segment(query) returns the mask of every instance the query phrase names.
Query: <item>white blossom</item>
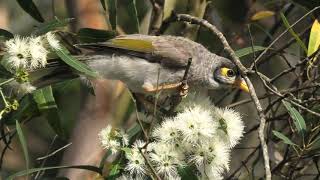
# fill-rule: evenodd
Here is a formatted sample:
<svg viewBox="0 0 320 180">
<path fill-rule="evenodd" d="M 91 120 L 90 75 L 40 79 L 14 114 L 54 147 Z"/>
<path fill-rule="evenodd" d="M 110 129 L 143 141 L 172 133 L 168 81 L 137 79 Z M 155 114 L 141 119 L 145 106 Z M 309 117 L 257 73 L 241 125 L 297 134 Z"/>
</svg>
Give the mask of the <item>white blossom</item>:
<svg viewBox="0 0 320 180">
<path fill-rule="evenodd" d="M 191 156 L 190 155 L 189 163 L 194 163 L 199 171 L 201 172 L 202 176 L 217 177 L 221 176 L 221 173 L 225 170 L 229 170 L 230 154 L 229 148 L 222 142 L 218 140 L 212 140 L 214 141 L 206 142 L 197 145 L 194 149 Z"/>
<path fill-rule="evenodd" d="M 218 136 L 232 148 L 233 147 L 237 144 L 243 135 L 244 127 L 244 125 L 240 114 L 232 109 L 224 108 L 214 108 L 214 113 L 213 113 L 216 120 L 219 124 L 218 132 Z"/>
<path fill-rule="evenodd" d="M 209 109 L 213 106 L 214 106 L 209 97 L 209 96 L 202 94 L 201 94 L 197 92 L 192 92 L 188 93 L 187 97 L 182 99 L 181 103 L 178 105 L 177 110 L 178 111 L 180 112 L 187 108 L 194 108 L 195 106 L 200 107 L 204 109 Z"/>
<path fill-rule="evenodd" d="M 167 143 L 177 143 L 181 142 L 181 133 L 178 127 L 179 126 L 180 126 L 177 121 L 175 121 L 172 119 L 165 119 L 160 126 L 154 129 L 152 134 L 154 138 L 155 138 L 159 141 Z"/>
<path fill-rule="evenodd" d="M 57 50 L 61 49 L 60 43 L 58 39 L 56 37 L 53 32 L 48 32 L 46 35 L 46 37 L 47 41 L 51 48 L 55 49 L 53 50 Z"/>
<path fill-rule="evenodd" d="M 186 108 L 183 112 L 179 113 L 176 117 L 177 120 L 180 125 L 179 128 L 182 133 L 183 140 L 192 143 L 194 143 L 212 138 L 216 132 L 217 124 L 213 119 L 209 110 L 206 110 L 198 106 L 196 106 L 192 108 Z"/>
<path fill-rule="evenodd" d="M 5 47 L 6 51 L 8 54 L 8 61 L 7 61 L 10 67 L 14 69 L 25 68 L 27 67 L 28 61 L 28 60 L 30 57 L 29 47 L 28 42 L 28 38 L 24 38 L 20 36 L 15 36 L 14 38 L 9 40 L 5 42 Z"/>
<path fill-rule="evenodd" d="M 139 149 L 134 147 L 134 149 L 133 147 L 129 153 L 126 153 L 126 157 L 128 160 L 128 162 L 125 168 L 125 170 L 129 172 L 131 176 L 135 176 L 137 178 L 142 178 L 146 173 L 146 169 L 147 169 L 143 155 L 140 153 Z"/>
<path fill-rule="evenodd" d="M 35 38 L 30 38 L 29 45 L 30 52 L 31 58 L 30 67 L 33 68 L 44 67 L 47 63 L 47 56 L 48 52 L 45 48 L 43 44 L 42 38 L 40 37 L 33 37 Z"/>
<path fill-rule="evenodd" d="M 120 133 L 121 141 L 123 145 L 124 146 L 130 145 L 129 144 L 129 138 L 128 134 L 127 134 L 123 131 L 121 129 Z"/>
<path fill-rule="evenodd" d="M 157 143 L 155 144 L 154 145 L 154 151 L 149 154 L 151 161 L 154 165 L 156 171 L 159 175 L 165 179 L 180 179 L 177 169 L 179 166 L 183 166 L 185 164 L 183 160 L 184 159 L 184 155 L 180 152 L 178 151 L 174 151 L 170 145 L 170 144 L 161 143 Z"/>
<path fill-rule="evenodd" d="M 127 164 L 125 168 L 125 174 L 129 173 L 132 179 L 143 179 L 150 176 L 150 171 L 141 152 L 149 159 L 156 172 L 161 178 L 170 180 L 181 179 L 178 172 L 178 168 L 193 167 L 199 172 L 195 175 L 201 180 L 222 180 L 224 171 L 229 170 L 230 154 L 230 149 L 238 143 L 243 134 L 244 126 L 240 114 L 231 109 L 214 107 L 209 98 L 195 94 L 191 94 L 188 99 L 180 108 L 177 116 L 170 118 L 164 118 L 163 122 L 151 131 L 151 136 L 149 144 L 141 140 L 136 140 L 129 151 L 126 151 Z"/>
<path fill-rule="evenodd" d="M 101 142 L 101 144 L 104 149 L 108 149 L 111 150 L 112 154 L 115 154 L 120 148 L 124 146 L 127 141 L 125 137 L 124 139 L 124 135 L 117 130 L 113 129 L 112 128 L 109 124 L 106 128 L 102 129 L 98 135 Z"/>
<path fill-rule="evenodd" d="M 145 147 L 146 146 L 146 142 L 142 140 L 136 140 L 133 145 L 133 147 L 137 149 L 141 149 Z"/>
</svg>

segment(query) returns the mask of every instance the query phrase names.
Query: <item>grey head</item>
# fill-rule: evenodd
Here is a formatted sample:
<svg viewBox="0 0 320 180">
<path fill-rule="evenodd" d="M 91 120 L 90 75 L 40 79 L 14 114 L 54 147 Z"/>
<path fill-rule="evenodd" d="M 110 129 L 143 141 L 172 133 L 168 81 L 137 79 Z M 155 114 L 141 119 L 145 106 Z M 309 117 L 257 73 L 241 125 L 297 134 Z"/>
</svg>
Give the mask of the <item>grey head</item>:
<svg viewBox="0 0 320 180">
<path fill-rule="evenodd" d="M 246 83 L 242 77 L 238 69 L 234 63 L 231 60 L 224 57 L 218 56 L 214 54 L 214 60 L 211 60 L 215 63 L 212 63 L 208 78 L 209 86 L 211 89 L 222 88 L 238 88 L 247 92 L 249 91 Z"/>
</svg>

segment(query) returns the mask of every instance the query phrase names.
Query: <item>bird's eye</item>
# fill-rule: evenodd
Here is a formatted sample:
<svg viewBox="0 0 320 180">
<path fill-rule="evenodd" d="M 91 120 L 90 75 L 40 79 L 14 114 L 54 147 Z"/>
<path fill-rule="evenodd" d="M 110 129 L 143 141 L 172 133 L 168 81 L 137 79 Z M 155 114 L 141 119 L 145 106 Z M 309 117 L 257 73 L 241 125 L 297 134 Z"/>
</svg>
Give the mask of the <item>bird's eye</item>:
<svg viewBox="0 0 320 180">
<path fill-rule="evenodd" d="M 225 77 L 231 78 L 236 76 L 236 74 L 234 70 L 224 67 L 220 69 L 222 70 L 220 71 L 222 76 Z"/>
<path fill-rule="evenodd" d="M 235 72 L 233 70 L 229 69 L 227 72 L 227 76 L 230 77 L 231 77 L 235 76 Z"/>
</svg>

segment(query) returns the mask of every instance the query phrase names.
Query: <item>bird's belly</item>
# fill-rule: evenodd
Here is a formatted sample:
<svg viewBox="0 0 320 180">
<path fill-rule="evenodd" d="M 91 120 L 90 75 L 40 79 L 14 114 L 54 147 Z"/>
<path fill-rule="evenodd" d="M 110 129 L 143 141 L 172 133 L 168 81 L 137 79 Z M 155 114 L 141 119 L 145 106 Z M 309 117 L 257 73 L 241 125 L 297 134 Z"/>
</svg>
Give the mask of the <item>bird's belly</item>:
<svg viewBox="0 0 320 180">
<path fill-rule="evenodd" d="M 87 63 L 89 67 L 95 70 L 103 77 L 109 79 L 114 79 L 119 80 L 123 82 L 134 92 L 145 92 L 143 86 L 146 82 L 156 87 L 157 85 L 166 84 L 181 82 L 184 72 L 183 70 L 176 70 L 164 68 L 158 63 L 151 63 L 144 59 L 134 57 L 119 55 L 110 55 L 109 58 L 91 61 Z"/>
</svg>

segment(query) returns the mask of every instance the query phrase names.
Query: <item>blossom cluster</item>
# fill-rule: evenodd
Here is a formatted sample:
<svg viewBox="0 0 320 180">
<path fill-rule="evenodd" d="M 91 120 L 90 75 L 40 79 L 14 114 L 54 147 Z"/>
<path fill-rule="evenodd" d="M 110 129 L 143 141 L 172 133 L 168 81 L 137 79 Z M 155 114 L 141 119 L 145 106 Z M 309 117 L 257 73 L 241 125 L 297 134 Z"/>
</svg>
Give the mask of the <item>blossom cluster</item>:
<svg viewBox="0 0 320 180">
<path fill-rule="evenodd" d="M 121 150 L 121 147 L 127 146 L 128 144 L 128 138 L 126 134 L 122 131 L 120 130 L 114 129 L 109 125 L 101 131 L 100 132 L 98 135 L 100 139 L 102 147 L 103 147 L 106 149 L 112 150 L 111 151 L 111 153 L 114 154 Z"/>
<path fill-rule="evenodd" d="M 30 93 L 36 89 L 34 86 L 32 86 L 29 80 L 29 71 L 46 66 L 48 57 L 48 54 L 52 51 L 60 49 L 61 47 L 60 43 L 52 32 L 48 32 L 47 34 L 41 36 L 33 37 L 22 37 L 18 35 L 11 39 L 4 42 L 5 51 L 4 58 L 2 58 L 1 64 L 9 71 L 14 74 L 14 81 L 10 81 L 9 85 L 10 84 L 17 94 L 23 95 L 27 93 Z"/>
<path fill-rule="evenodd" d="M 59 49 L 60 47 L 59 42 L 51 31 L 50 32 L 43 36 L 33 37 L 22 37 L 18 35 L 4 43 L 5 47 L 6 55 L 5 62 L 6 66 L 11 70 L 26 70 L 35 69 L 40 67 L 44 67 L 47 63 L 47 56 L 50 51 L 49 46 L 53 49 Z"/>
<path fill-rule="evenodd" d="M 156 127 L 152 129 L 151 136 L 152 141 L 148 143 L 138 140 L 131 147 L 129 153 L 126 152 L 127 163 L 124 169 L 124 173 L 119 179 L 143 179 L 155 173 L 163 179 L 181 179 L 180 173 L 182 169 L 191 168 L 194 175 L 201 179 L 222 179 L 222 175 L 224 171 L 229 169 L 230 155 L 230 151 L 239 141 L 243 134 L 244 126 L 240 114 L 232 109 L 215 107 L 211 102 L 209 98 L 195 94 L 190 94 L 181 104 L 178 108 L 180 112 L 174 117 L 166 118 Z M 151 172 L 150 165 L 155 172 Z M 149 159 L 149 164 L 145 161 Z"/>
</svg>

